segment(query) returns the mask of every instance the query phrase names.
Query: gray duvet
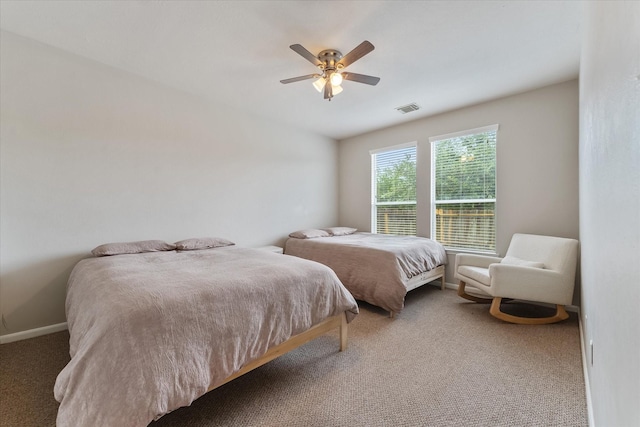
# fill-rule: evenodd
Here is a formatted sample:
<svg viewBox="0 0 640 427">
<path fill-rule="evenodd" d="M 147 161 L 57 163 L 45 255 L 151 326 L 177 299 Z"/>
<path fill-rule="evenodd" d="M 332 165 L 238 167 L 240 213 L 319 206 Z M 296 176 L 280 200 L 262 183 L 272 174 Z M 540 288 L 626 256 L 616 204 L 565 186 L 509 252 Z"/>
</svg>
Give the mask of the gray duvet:
<svg viewBox="0 0 640 427">
<path fill-rule="evenodd" d="M 54 394 L 60 405 L 57 418 L 57 426 L 144 426 L 166 413 L 189 404 L 210 388 L 275 346 L 331 316 L 346 312 L 348 322 L 358 313 L 356 302 L 329 268 L 314 262 L 253 249 L 227 247 L 189 252 L 159 252 L 86 259 L 76 265 L 69 279 L 66 306 L 70 338 L 70 361 L 56 379 Z"/>
<path fill-rule="evenodd" d="M 446 264 L 447 259 L 445 248 L 438 242 L 424 237 L 390 235 L 366 233 L 356 233 L 351 235 L 304 239 L 290 238 L 286 241 L 285 254 L 293 255 L 322 263 L 332 268 L 343 283 L 356 299 L 362 300 L 393 312 L 400 312 L 404 306 L 404 301 L 407 291 L 406 285 L 409 279 L 421 273 L 429 271 L 438 266 Z"/>
</svg>

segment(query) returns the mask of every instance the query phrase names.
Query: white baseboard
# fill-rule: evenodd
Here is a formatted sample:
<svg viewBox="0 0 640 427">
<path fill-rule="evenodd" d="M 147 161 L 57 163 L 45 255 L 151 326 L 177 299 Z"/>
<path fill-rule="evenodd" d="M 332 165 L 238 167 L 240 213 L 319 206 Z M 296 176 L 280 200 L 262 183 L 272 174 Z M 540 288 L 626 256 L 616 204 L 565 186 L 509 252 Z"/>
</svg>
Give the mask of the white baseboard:
<svg viewBox="0 0 640 427">
<path fill-rule="evenodd" d="M 565 310 L 569 312 L 573 312 L 578 313 L 579 316 L 580 310 L 579 306 L 573 305 L 566 305 L 565 308 Z"/>
<path fill-rule="evenodd" d="M 458 288 L 458 284 L 455 283 L 445 282 L 445 288 L 450 289 L 457 290 Z"/>
<path fill-rule="evenodd" d="M 11 334 L 4 335 L 0 336 L 0 344 L 4 344 L 36 337 L 66 330 L 68 329 L 67 321 L 62 323 L 56 324 L 38 328 L 32 329 Z"/>
<path fill-rule="evenodd" d="M 585 385 L 585 390 L 588 422 L 588 426 L 595 427 L 594 417 L 590 387 L 590 381 L 589 376 L 588 365 L 589 361 L 586 352 L 586 344 L 581 316 L 579 311 L 578 311 L 580 343 L 581 347 L 581 353 L 583 369 L 583 374 Z"/>
</svg>

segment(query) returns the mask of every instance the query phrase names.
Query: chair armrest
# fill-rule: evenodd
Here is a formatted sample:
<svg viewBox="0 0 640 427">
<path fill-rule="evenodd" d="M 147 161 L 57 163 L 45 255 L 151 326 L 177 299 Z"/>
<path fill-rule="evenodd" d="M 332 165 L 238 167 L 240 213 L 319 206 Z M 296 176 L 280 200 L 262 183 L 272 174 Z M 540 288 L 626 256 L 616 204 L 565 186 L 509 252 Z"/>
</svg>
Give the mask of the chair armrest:
<svg viewBox="0 0 640 427">
<path fill-rule="evenodd" d="M 574 282 L 565 275 L 553 270 L 513 265 L 494 264 L 489 267 L 489 272 L 491 279 L 491 294 L 495 296 L 564 305 L 571 304 L 573 296 Z"/>
<path fill-rule="evenodd" d="M 456 273 L 459 265 L 465 265 L 484 268 L 489 268 L 489 265 L 496 263 L 501 263 L 502 258 L 498 257 L 486 256 L 471 254 L 467 254 L 457 253 L 455 260 L 455 269 Z"/>
</svg>

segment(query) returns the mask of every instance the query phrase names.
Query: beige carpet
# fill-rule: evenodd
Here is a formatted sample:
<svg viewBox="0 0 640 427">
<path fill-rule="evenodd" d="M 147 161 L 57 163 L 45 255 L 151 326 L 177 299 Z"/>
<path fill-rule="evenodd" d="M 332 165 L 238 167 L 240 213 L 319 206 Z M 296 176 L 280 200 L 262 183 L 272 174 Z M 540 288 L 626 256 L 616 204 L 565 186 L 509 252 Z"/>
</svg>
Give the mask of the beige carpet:
<svg viewBox="0 0 640 427">
<path fill-rule="evenodd" d="M 570 319 L 559 324 L 540 326 L 523 326 L 504 323 L 490 316 L 487 305 L 474 304 L 457 297 L 454 291 L 428 286 L 408 294 L 405 310 L 394 319 L 389 319 L 384 311 L 361 303 L 361 314 L 351 323 L 349 349 L 338 353 L 337 333 L 328 334 L 198 399 L 189 407 L 179 409 L 152 423 L 152 427 L 171 426 L 565 426 L 587 426 L 587 414 L 580 351 L 577 317 L 573 312 Z M 68 360 L 68 333 L 61 333 L 0 346 L 0 422 L 2 426 L 54 426 L 57 406 L 52 393 L 55 377 Z M 513 303 L 510 312 L 534 312 L 546 309 Z"/>
</svg>

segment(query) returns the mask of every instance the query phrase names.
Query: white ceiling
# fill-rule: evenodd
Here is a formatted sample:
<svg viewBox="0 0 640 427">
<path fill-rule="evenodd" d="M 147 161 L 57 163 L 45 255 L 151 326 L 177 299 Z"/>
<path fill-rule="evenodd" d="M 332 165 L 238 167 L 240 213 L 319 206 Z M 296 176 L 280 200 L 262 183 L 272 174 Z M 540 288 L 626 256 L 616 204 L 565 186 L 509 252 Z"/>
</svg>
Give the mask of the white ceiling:
<svg viewBox="0 0 640 427">
<path fill-rule="evenodd" d="M 338 139 L 577 77 L 579 67 L 581 2 L 577 1 L 84 1 L 15 1 L 1 0 L 0 28 L 185 91 L 212 99 L 219 103 Z M 282 85 L 280 79 L 315 73 L 315 67 L 288 47 L 298 42 L 314 54 L 331 47 L 345 54 L 364 40 L 369 40 L 375 47 L 374 51 L 348 67 L 349 71 L 381 77 L 377 87 L 345 81 L 344 91 L 329 102 L 311 86 L 311 80 Z M 421 110 L 403 115 L 394 109 L 413 102 L 420 104 Z"/>
</svg>

